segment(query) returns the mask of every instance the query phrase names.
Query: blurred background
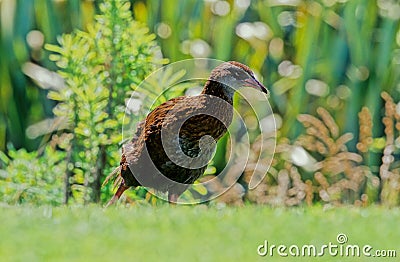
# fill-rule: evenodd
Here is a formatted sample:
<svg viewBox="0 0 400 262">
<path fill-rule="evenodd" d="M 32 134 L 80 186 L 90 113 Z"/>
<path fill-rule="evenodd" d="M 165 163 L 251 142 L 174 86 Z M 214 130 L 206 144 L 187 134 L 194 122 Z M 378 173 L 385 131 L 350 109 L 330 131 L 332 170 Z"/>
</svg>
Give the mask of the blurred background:
<svg viewBox="0 0 400 262">
<path fill-rule="evenodd" d="M 251 1 L 247 0 L 132 0 L 129 8 L 135 20 L 144 24 L 154 36 L 163 56 L 172 62 L 190 58 L 210 58 L 239 61 L 250 66 L 271 93 L 270 100 L 278 127 L 278 146 L 273 166 L 261 187 L 245 195 L 251 202 L 291 205 L 318 201 L 363 204 L 386 201 L 394 205 L 399 204 L 400 180 L 399 164 L 400 96 L 400 3 L 395 0 L 322 0 L 318 1 L 284 0 Z M 86 31 L 99 12 L 102 1 L 56 0 L 0 0 L 0 106 L 0 150 L 7 155 L 10 149 L 25 149 L 29 152 L 37 150 L 48 137 L 27 132 L 30 126 L 54 116 L 53 109 L 58 103 L 47 97 L 50 87 L 64 81 L 54 73 L 59 68 L 49 59 L 50 51 L 44 48 L 45 44 L 58 44 L 57 39 L 61 34 L 68 34 L 77 29 Z M 242 184 L 246 187 L 245 175 Z"/>
</svg>

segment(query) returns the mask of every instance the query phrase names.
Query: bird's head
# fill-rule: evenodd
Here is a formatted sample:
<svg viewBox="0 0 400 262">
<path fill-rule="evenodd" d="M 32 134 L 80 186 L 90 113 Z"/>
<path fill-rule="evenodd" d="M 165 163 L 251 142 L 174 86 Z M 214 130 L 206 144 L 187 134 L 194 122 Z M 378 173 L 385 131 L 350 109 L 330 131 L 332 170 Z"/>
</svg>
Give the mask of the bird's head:
<svg viewBox="0 0 400 262">
<path fill-rule="evenodd" d="M 269 94 L 268 90 L 257 80 L 254 74 L 249 67 L 245 65 L 235 61 L 231 61 L 229 62 L 225 62 L 218 66 L 212 71 L 210 76 L 210 80 L 223 84 L 228 87 L 233 88 L 233 92 L 238 89 L 242 87 L 250 87 L 260 91 L 266 94 Z"/>
</svg>

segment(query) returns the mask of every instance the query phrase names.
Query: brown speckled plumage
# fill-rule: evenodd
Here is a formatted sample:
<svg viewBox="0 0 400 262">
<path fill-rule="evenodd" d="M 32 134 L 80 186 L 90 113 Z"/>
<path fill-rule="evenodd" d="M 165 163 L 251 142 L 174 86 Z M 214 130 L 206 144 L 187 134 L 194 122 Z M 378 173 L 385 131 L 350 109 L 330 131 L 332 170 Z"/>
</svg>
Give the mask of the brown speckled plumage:
<svg viewBox="0 0 400 262">
<path fill-rule="evenodd" d="M 217 142 L 225 133 L 232 120 L 233 113 L 232 102 L 235 89 L 244 86 L 251 86 L 266 93 L 267 91 L 256 79 L 248 67 L 237 62 L 226 62 L 215 68 L 212 72 L 201 94 L 197 96 L 187 97 L 183 96 L 172 99 L 162 104 L 149 113 L 145 120 L 139 123 L 133 138 L 123 146 L 123 152 L 119 168 L 121 177 L 118 191 L 109 204 L 113 204 L 128 187 L 147 186 L 163 192 L 168 192 L 169 200 L 174 201 L 192 184 L 203 174 L 215 148 L 215 144 L 209 141 L 200 145 L 201 139 L 205 136 L 210 136 Z M 172 154 L 174 162 L 165 150 L 172 147 L 174 142 L 180 146 L 181 153 Z M 174 135 L 167 133 L 174 130 L 179 130 L 179 135 L 175 135 L 176 139 L 163 139 L 162 135 Z M 187 161 L 188 157 L 194 161 Z M 184 167 L 179 163 L 185 163 Z"/>
</svg>

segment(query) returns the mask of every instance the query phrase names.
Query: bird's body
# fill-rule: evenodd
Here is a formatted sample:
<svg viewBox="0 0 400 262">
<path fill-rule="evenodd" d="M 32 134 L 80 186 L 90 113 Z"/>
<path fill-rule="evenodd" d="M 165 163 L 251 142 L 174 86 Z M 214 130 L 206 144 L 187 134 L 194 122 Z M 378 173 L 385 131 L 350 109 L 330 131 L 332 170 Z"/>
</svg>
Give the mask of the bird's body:
<svg viewBox="0 0 400 262">
<path fill-rule="evenodd" d="M 203 174 L 215 149 L 215 142 L 225 134 L 232 120 L 233 114 L 232 101 L 236 86 L 232 82 L 241 80 L 262 91 L 267 92 L 265 88 L 256 80 L 248 67 L 236 62 L 226 62 L 214 69 L 201 94 L 197 96 L 187 97 L 183 96 L 172 99 L 160 105 L 148 114 L 145 120 L 139 123 L 135 134 L 131 140 L 123 146 L 123 152 L 119 168 L 122 179 L 117 192 L 109 204 L 113 204 L 128 187 L 146 186 L 164 192 L 168 192 L 169 201 L 173 202 L 192 184 Z M 253 82 L 248 82 L 249 78 Z"/>
</svg>

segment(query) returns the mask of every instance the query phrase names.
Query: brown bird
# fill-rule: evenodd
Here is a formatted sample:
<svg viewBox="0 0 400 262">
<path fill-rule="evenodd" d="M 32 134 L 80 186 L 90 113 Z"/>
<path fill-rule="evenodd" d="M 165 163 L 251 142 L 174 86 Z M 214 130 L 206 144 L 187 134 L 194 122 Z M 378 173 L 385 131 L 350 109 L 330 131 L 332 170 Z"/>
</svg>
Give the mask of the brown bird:
<svg viewBox="0 0 400 262">
<path fill-rule="evenodd" d="M 104 184 L 108 182 L 110 178 L 117 176 L 116 183 L 118 190 L 106 206 L 111 205 L 119 199 L 125 190 L 131 187 L 146 186 L 162 192 L 168 192 L 168 202 L 176 202 L 180 195 L 203 174 L 214 151 L 216 143 L 226 132 L 232 120 L 233 114 L 233 95 L 237 88 L 244 87 L 252 87 L 267 94 L 267 90 L 255 77 L 253 73 L 247 66 L 235 61 L 223 63 L 212 70 L 211 74 L 200 95 L 190 97 L 184 96 L 174 98 L 160 105 L 148 114 L 144 121 L 140 122 L 133 138 L 123 146 L 120 166 L 111 174 L 107 177 Z"/>
</svg>

